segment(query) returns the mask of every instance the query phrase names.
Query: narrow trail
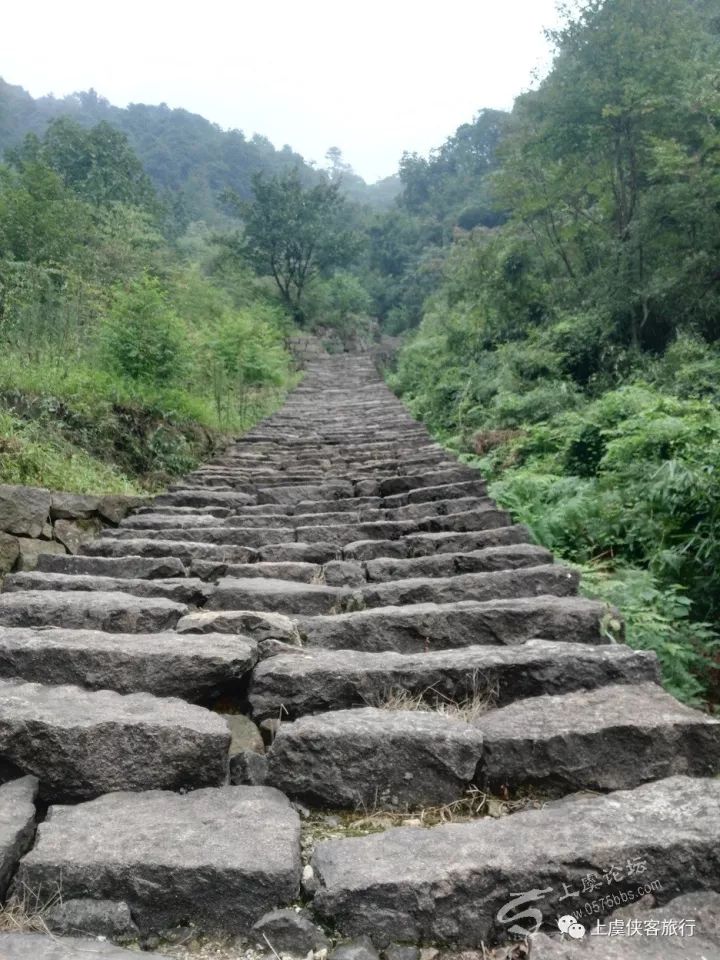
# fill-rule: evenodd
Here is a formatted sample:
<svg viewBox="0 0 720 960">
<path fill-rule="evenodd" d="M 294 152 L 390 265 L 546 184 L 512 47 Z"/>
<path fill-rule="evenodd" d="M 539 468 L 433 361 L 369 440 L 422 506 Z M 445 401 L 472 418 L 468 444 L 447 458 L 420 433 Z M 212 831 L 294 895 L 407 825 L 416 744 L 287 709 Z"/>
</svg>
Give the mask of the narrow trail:
<svg viewBox="0 0 720 960">
<path fill-rule="evenodd" d="M 550 932 L 559 916 L 575 914 L 591 923 L 649 891 L 660 906 L 674 900 L 688 917 L 719 906 L 720 880 L 720 722 L 682 706 L 660 688 L 656 657 L 614 641 L 622 626 L 619 613 L 577 595 L 576 573 L 562 566 L 491 500 L 477 472 L 453 460 L 387 389 L 366 357 L 342 356 L 313 363 L 284 407 L 223 453 L 72 556 L 42 556 L 37 571 L 7 577 L 0 606 L 0 895 L 41 902 L 61 890 L 70 929 L 135 941 L 188 925 L 208 933 L 247 934 L 266 912 L 303 901 L 312 920 L 334 936 L 369 935 L 379 949 L 393 942 L 477 946 L 501 943 L 528 928 L 528 903 L 540 909 Z M 496 818 L 487 816 L 431 827 L 413 826 L 317 842 L 309 862 L 301 854 L 301 814 L 311 811 L 402 811 L 456 804 L 472 790 L 512 799 L 528 795 L 566 799 Z M 113 945 L 0 932 L 0 958 L 134 957 Z M 532 957 L 566 957 L 566 945 L 538 936 Z M 615 956 L 597 951 L 598 936 L 582 955 Z"/>
</svg>

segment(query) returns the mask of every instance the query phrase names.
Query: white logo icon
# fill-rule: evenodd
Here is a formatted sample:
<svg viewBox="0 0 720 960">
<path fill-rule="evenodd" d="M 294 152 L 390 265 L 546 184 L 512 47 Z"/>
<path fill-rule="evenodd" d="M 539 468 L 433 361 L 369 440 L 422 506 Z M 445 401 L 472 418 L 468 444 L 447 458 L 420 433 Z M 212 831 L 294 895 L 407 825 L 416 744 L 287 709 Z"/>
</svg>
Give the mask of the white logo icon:
<svg viewBox="0 0 720 960">
<path fill-rule="evenodd" d="M 558 919 L 557 923 L 558 927 L 563 934 L 568 936 L 572 939 L 578 940 L 583 938 L 586 934 L 586 928 L 571 915 L 567 915 Z"/>
</svg>

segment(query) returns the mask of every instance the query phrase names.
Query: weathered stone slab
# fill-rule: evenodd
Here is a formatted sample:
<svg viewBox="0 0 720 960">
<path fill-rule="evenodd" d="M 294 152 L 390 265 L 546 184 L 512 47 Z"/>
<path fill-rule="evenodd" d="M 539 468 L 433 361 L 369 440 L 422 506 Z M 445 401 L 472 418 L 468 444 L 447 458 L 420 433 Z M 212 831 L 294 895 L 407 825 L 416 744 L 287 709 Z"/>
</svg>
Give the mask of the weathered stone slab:
<svg viewBox="0 0 720 960">
<path fill-rule="evenodd" d="M 198 542 L 184 542 L 157 538 L 119 539 L 101 538 L 83 546 L 83 555 L 98 557 L 124 558 L 138 556 L 144 558 L 175 558 L 186 564 L 198 559 L 226 562 L 249 562 L 258 556 L 257 551 L 249 547 L 225 544 L 221 545 Z"/>
<path fill-rule="evenodd" d="M 37 570 L 42 572 L 135 579 L 158 579 L 184 577 L 187 571 L 181 561 L 175 558 L 111 557 L 73 556 L 69 555 L 55 556 L 43 553 L 38 559 Z"/>
<path fill-rule="evenodd" d="M 257 499 L 252 495 L 230 491 L 218 491 L 207 489 L 186 489 L 177 489 L 154 498 L 153 504 L 155 507 L 174 506 L 200 508 L 216 506 L 225 507 L 232 509 L 255 503 Z"/>
<path fill-rule="evenodd" d="M 110 632 L 137 633 L 171 629 L 188 610 L 187 606 L 166 599 L 133 597 L 126 593 L 90 591 L 62 592 L 37 590 L 0 594 L 0 625 L 12 627 L 57 626 L 79 629 L 98 629 Z"/>
<path fill-rule="evenodd" d="M 36 814 L 34 801 L 37 794 L 38 783 L 35 777 L 25 776 L 0 785 L 0 900 L 4 898 L 8 885 L 20 859 L 31 846 L 35 833 Z"/>
<path fill-rule="evenodd" d="M 720 773 L 720 721 L 684 706 L 652 682 L 633 685 L 608 685 L 592 691 L 573 692 L 557 696 L 544 695 L 523 700 L 485 714 L 474 723 L 484 734 L 486 747 L 479 775 L 481 783 L 496 791 L 504 786 L 533 785 L 565 789 L 619 790 L 632 788 L 647 781 L 679 774 L 710 776 Z"/>
<path fill-rule="evenodd" d="M 506 546 L 497 546 L 464 553 L 443 553 L 404 559 L 380 558 L 367 561 L 365 568 L 367 579 L 372 582 L 381 582 L 416 577 L 446 577 L 464 573 L 475 573 L 514 569 L 547 564 L 552 562 L 552 554 L 544 548 L 529 544 L 520 543 Z"/>
<path fill-rule="evenodd" d="M 311 615 L 331 612 L 334 607 L 338 607 L 348 592 L 344 589 L 318 584 L 305 583 L 268 578 L 239 578 L 227 577 L 220 580 L 206 606 L 206 610 L 232 610 L 243 609 L 291 614 Z"/>
<path fill-rule="evenodd" d="M 92 689 L 114 690 L 120 693 L 148 692 L 160 697 L 176 696 L 192 700 L 200 699 L 216 688 L 227 687 L 246 675 L 257 661 L 257 644 L 250 639 L 218 633 L 206 634 L 201 641 L 188 635 L 168 632 L 122 634 L 97 631 L 54 628 L 0 628 L 0 677 L 21 677 L 28 681 L 50 684 L 74 684 Z"/>
<path fill-rule="evenodd" d="M 304 648 L 271 657 L 258 664 L 253 672 L 249 696 L 255 718 L 285 716 L 292 719 L 305 714 L 382 703 L 391 694 L 405 690 L 415 696 L 424 695 L 427 700 L 461 702 L 478 695 L 491 704 L 504 705 L 523 698 L 600 687 L 608 684 L 654 682 L 660 681 L 657 659 L 653 653 L 633 650 L 621 644 L 589 645 L 532 640 L 526 644 L 513 647 L 479 646 L 419 653 L 371 652 Z"/>
<path fill-rule="evenodd" d="M 178 623 L 176 628 L 179 633 L 199 634 L 216 633 L 242 634 L 257 641 L 268 639 L 274 639 L 294 643 L 298 643 L 298 634 L 294 621 L 285 615 L 269 612 L 260 612 L 252 610 L 210 611 L 203 610 L 192 613 L 182 618 Z"/>
<path fill-rule="evenodd" d="M 579 577 L 577 572 L 558 563 L 518 569 L 463 574 L 447 577 L 417 577 L 372 584 L 355 590 L 352 596 L 360 598 L 362 605 L 367 608 L 428 603 L 451 603 L 457 601 L 480 601 L 549 595 L 560 596 L 574 596 L 577 592 Z"/>
<path fill-rule="evenodd" d="M 349 809 L 382 807 L 399 808 L 449 803 L 460 798 L 474 777 L 482 752 L 482 735 L 469 724 L 435 712 L 405 711 L 363 708 L 302 717 L 294 722 L 281 724 L 268 755 L 268 783 L 277 787 L 291 797 L 313 806 Z"/>
<path fill-rule="evenodd" d="M 469 495 L 482 496 L 486 495 L 486 485 L 477 474 L 477 479 L 466 480 L 454 483 L 442 484 L 415 488 L 401 493 L 385 496 L 383 501 L 384 507 L 391 508 L 411 503 L 417 503 L 442 499 L 448 499 L 464 497 Z"/>
<path fill-rule="evenodd" d="M 22 591 L 38 591 L 42 590 L 64 592 L 71 591 L 122 592 L 135 597 L 150 598 L 160 597 L 183 604 L 202 605 L 213 592 L 213 588 L 200 579 L 188 577 L 170 578 L 159 580 L 127 578 L 70 573 L 34 572 L 22 572 L 13 574 L 6 578 L 3 584 L 4 591 L 11 593 Z"/>
<path fill-rule="evenodd" d="M 271 503 L 287 505 L 293 505 L 306 500 L 331 500 L 352 497 L 353 493 L 353 487 L 351 481 L 341 480 L 320 484 L 298 484 L 283 486 L 263 487 L 258 490 L 257 503 Z"/>
<path fill-rule="evenodd" d="M 99 960 L 137 960 L 137 952 L 124 949 L 107 942 L 83 938 L 71 937 L 59 939 L 49 935 L 22 933 L 0 933 L 0 957 L 4 960 L 84 960 L 84 958 L 99 958 Z"/>
<path fill-rule="evenodd" d="M 293 902 L 300 889 L 300 820 L 284 795 L 266 787 L 227 787 L 216 789 L 201 789 L 182 795 L 160 791 L 112 794 L 73 807 L 55 806 L 39 830 L 35 847 L 21 862 L 17 879 L 32 891 L 56 889 L 61 882 L 65 898 L 91 897 L 126 901 L 139 928 L 146 934 L 192 922 L 198 931 L 226 931 L 244 934 L 267 910 Z"/>
<path fill-rule="evenodd" d="M 87 519 L 99 513 L 100 500 L 99 496 L 56 491 L 51 494 L 50 515 L 52 520 L 63 519 Z"/>
<path fill-rule="evenodd" d="M 0 682 L 0 756 L 20 770 L 38 776 L 43 794 L 53 799 L 75 800 L 122 789 L 141 790 L 160 788 L 180 789 L 225 783 L 230 734 L 222 717 L 174 698 L 159 698 L 143 693 L 124 696 L 108 690 L 90 692 L 75 686 L 48 686 L 9 679 Z"/>
<path fill-rule="evenodd" d="M 245 578 L 265 578 L 297 581 L 301 583 L 311 583 L 317 581 L 321 578 L 322 568 L 319 564 L 289 561 L 285 562 L 262 562 L 239 564 L 222 564 L 199 560 L 191 564 L 190 573 L 205 580 L 217 580 L 222 577 Z"/>
<path fill-rule="evenodd" d="M 317 542 L 311 543 L 287 541 L 279 544 L 267 544 L 259 549 L 258 554 L 260 560 L 268 562 L 305 562 L 323 564 L 340 556 L 340 551 L 336 545 L 328 542 Z"/>
<path fill-rule="evenodd" d="M 399 652 L 421 652 L 427 650 L 479 645 L 516 645 L 533 638 L 594 644 L 608 642 L 607 628 L 608 610 L 605 604 L 581 598 L 538 597 L 479 602 L 469 601 L 447 604 L 419 604 L 402 607 L 379 607 L 363 611 L 335 615 L 296 618 L 297 627 L 304 644 L 331 649 L 351 649 L 368 651 L 395 650 Z"/>
<path fill-rule="evenodd" d="M 294 540 L 294 530 L 289 527 L 279 527 L 235 528 L 227 526 L 193 526 L 180 529 L 168 528 L 160 530 L 156 529 L 137 530 L 125 527 L 104 531 L 101 539 L 110 541 L 127 540 L 134 542 L 140 533 L 149 538 L 155 532 L 166 541 L 175 541 L 250 548 L 255 549 L 267 544 L 280 543 Z"/>
<path fill-rule="evenodd" d="M 581 891 L 583 877 L 612 875 L 618 864 L 644 862 L 643 878 L 657 882 L 665 897 L 695 889 L 713 889 L 718 879 L 720 839 L 720 780 L 675 777 L 604 796 L 579 796 L 496 820 L 491 818 L 430 828 L 401 827 L 361 838 L 324 841 L 317 845 L 312 862 L 320 885 L 313 904 L 320 917 L 329 918 L 344 935 L 370 934 L 379 946 L 392 941 L 425 942 L 477 947 L 505 940 L 512 918 L 503 925 L 497 914 L 510 903 L 515 893 L 536 890 L 542 892 L 531 902 L 550 925 L 583 899 L 561 899 L 570 891 Z M 619 881 L 603 886 L 604 894 L 637 888 L 638 877 L 623 870 Z M 519 910 L 510 908 L 504 916 L 515 917 Z"/>
<path fill-rule="evenodd" d="M 51 493 L 47 489 L 4 484 L 0 484 L 0 531 L 25 537 L 36 538 L 40 536 L 49 517 L 51 501 Z"/>
<path fill-rule="evenodd" d="M 480 550 L 489 547 L 526 543 L 531 539 L 529 533 L 523 525 L 513 525 L 505 527 L 462 533 L 447 532 L 431 533 L 411 533 L 398 540 L 362 540 L 345 544 L 342 548 L 342 557 L 352 560 L 366 561 L 378 558 L 407 558 L 427 556 L 439 553 L 453 553 Z"/>
</svg>

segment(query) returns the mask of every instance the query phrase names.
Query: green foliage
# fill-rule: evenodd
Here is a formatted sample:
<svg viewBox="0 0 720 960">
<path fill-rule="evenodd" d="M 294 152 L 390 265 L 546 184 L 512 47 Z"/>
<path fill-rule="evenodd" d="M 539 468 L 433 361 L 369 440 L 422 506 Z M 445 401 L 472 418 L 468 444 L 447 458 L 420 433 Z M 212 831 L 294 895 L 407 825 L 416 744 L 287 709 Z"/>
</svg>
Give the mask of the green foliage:
<svg viewBox="0 0 720 960">
<path fill-rule="evenodd" d="M 170 384 L 182 379 L 188 368 L 187 342 L 183 325 L 170 306 L 157 280 L 147 277 L 131 282 L 127 288 L 117 290 L 100 332 L 104 359 L 109 370 L 122 377 L 155 385 Z"/>
<path fill-rule="evenodd" d="M 690 703 L 718 699 L 714 672 L 720 616 L 720 352 L 720 288 L 718 270 L 720 259 L 720 101 L 717 70 L 720 36 L 709 22 L 707 6 L 682 0 L 588 0 L 554 37 L 557 49 L 553 68 L 537 89 L 521 96 L 498 136 L 478 191 L 465 193 L 463 221 L 471 233 L 457 234 L 443 258 L 442 279 L 422 305 L 422 323 L 403 348 L 391 383 L 432 430 L 493 480 L 492 494 L 561 558 L 588 567 L 587 587 L 619 605 L 628 618 L 630 643 L 658 651 L 667 685 Z M 404 207 L 412 212 L 416 231 L 442 191 L 431 176 L 435 162 L 408 158 L 404 166 Z M 489 197 L 491 209 L 504 211 L 498 223 L 473 225 Z"/>
</svg>

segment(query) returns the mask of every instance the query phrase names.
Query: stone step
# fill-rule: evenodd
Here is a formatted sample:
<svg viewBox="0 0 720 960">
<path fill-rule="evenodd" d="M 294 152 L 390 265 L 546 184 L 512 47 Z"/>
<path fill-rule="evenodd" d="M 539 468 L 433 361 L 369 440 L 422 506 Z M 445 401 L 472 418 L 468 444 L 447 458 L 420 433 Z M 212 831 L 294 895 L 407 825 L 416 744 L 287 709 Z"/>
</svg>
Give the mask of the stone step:
<svg viewBox="0 0 720 960">
<path fill-rule="evenodd" d="M 293 722 L 281 724 L 268 755 L 267 783 L 278 788 L 291 798 L 315 808 L 362 809 L 405 809 L 419 806 L 447 804 L 461 798 L 474 778 L 483 747 L 482 735 L 472 725 L 439 713 L 414 711 L 392 711 L 369 707 L 303 717 Z"/>
<path fill-rule="evenodd" d="M 349 590 L 324 585 L 268 578 L 240 578 L 226 577 L 221 579 L 206 606 L 205 610 L 252 610 L 276 612 L 286 614 L 297 614 L 312 615 L 331 612 L 336 606 L 339 610 L 343 603 L 350 595 Z"/>
<path fill-rule="evenodd" d="M 337 650 L 346 649 L 363 650 L 367 652 L 393 650 L 403 653 L 482 645 L 517 645 L 534 638 L 578 643 L 599 644 L 610 642 L 610 620 L 616 624 L 615 635 L 621 632 L 621 616 L 601 602 L 578 598 L 547 597 L 494 600 L 482 602 L 467 601 L 445 604 L 419 604 L 403 607 L 380 607 L 369 610 L 343 614 L 296 618 L 297 629 L 305 645 Z"/>
<path fill-rule="evenodd" d="M 355 587 L 340 587 L 267 578 L 222 578 L 205 606 L 209 610 L 252 609 L 310 616 L 352 610 L 429 603 L 450 603 L 460 600 L 476 601 L 544 595 L 571 596 L 577 593 L 578 575 L 567 567 L 552 564 L 543 566 L 463 575 L 444 578 L 413 578 Z"/>
<path fill-rule="evenodd" d="M 158 558 L 132 556 L 120 557 L 104 557 L 96 556 L 40 554 L 36 569 L 40 572 L 136 579 L 165 579 L 183 577 L 187 572 L 186 568 L 180 560 L 174 557 Z"/>
<path fill-rule="evenodd" d="M 35 835 L 36 819 L 35 800 L 38 788 L 38 781 L 34 777 L 26 776 L 11 780 L 0 785 L 0 901 L 4 901 L 9 883 L 16 870 L 18 862 L 31 846 Z"/>
<path fill-rule="evenodd" d="M 182 516 L 168 515 L 158 512 L 131 516 L 122 521 L 118 528 L 125 530 L 162 530 L 166 529 L 181 530 L 185 528 L 216 527 L 220 526 L 223 518 L 214 516 L 195 513 Z"/>
<path fill-rule="evenodd" d="M 369 935 L 378 947 L 392 942 L 435 943 L 478 948 L 507 940 L 512 933 L 535 929 L 535 916 L 557 930 L 557 918 L 582 908 L 584 900 L 610 896 L 638 888 L 638 870 L 642 868 L 641 880 L 653 881 L 664 900 L 688 890 L 715 889 L 718 872 L 717 852 L 720 847 L 720 780 L 679 776 L 603 796 L 579 796 L 499 819 L 487 818 L 432 827 L 401 827 L 362 837 L 321 841 L 316 845 L 312 863 L 318 887 L 312 904 L 317 914 L 345 936 Z M 584 879 L 596 877 L 601 886 L 597 894 L 581 893 Z"/>
<path fill-rule="evenodd" d="M 684 706 L 652 682 L 635 685 L 608 685 L 595 690 L 533 697 L 489 712 L 474 722 L 486 740 L 480 777 L 482 784 L 495 791 L 505 787 L 512 789 L 524 786 L 570 790 L 615 790 L 630 789 L 646 781 L 681 774 L 712 776 L 720 773 L 720 721 Z"/>
<path fill-rule="evenodd" d="M 335 544 L 317 541 L 312 543 L 287 541 L 283 543 L 265 545 L 257 551 L 257 555 L 262 562 L 306 562 L 320 564 L 324 564 L 342 556 L 342 550 Z"/>
<path fill-rule="evenodd" d="M 220 519 L 232 515 L 236 510 L 232 508 L 219 506 L 190 507 L 162 506 L 153 501 L 151 503 L 134 511 L 133 517 L 145 516 L 149 514 L 156 514 L 164 516 L 211 516 Z M 240 510 L 251 509 L 247 505 L 235 509 Z"/>
<path fill-rule="evenodd" d="M 187 565 L 198 559 L 225 562 L 234 562 L 243 563 L 252 561 L 258 557 L 258 552 L 250 547 L 204 543 L 196 541 L 192 542 L 145 537 L 136 539 L 119 539 L 99 538 L 81 546 L 83 555 L 94 557 L 120 558 L 125 559 L 132 557 L 153 558 L 174 558 Z"/>
<path fill-rule="evenodd" d="M 193 937 L 217 931 L 244 934 L 268 910 L 292 903 L 299 894 L 301 873 L 299 817 L 283 794 L 266 787 L 229 786 L 218 789 L 197 789 L 184 795 L 161 791 L 135 793 L 119 792 L 74 806 L 53 806 L 48 819 L 39 826 L 37 844 L 21 861 L 15 885 L 30 895 L 62 889 L 64 900 L 89 898 L 125 901 L 144 936 L 193 923 Z"/>
<path fill-rule="evenodd" d="M 544 565 L 552 562 L 552 554 L 544 548 L 530 544 L 521 543 L 487 548 L 463 553 L 443 553 L 411 558 L 380 558 L 367 561 L 363 566 L 368 581 L 380 583 L 387 581 L 418 577 L 447 577 L 459 574 L 497 571 Z"/>
<path fill-rule="evenodd" d="M 5 960 L 87 960 L 136 960 L 138 953 L 116 946 L 112 943 L 80 937 L 64 937 L 60 939 L 55 936 L 29 933 L 6 933 L 0 933 L 0 959 Z"/>
<path fill-rule="evenodd" d="M 487 488 L 485 483 L 476 472 L 473 479 L 416 488 L 405 492 L 392 494 L 384 497 L 383 504 L 388 509 L 404 505 L 438 500 L 443 500 L 473 496 L 481 497 L 486 495 Z"/>
<path fill-rule="evenodd" d="M 123 592 L 135 597 L 150 598 L 160 597 L 189 605 L 203 605 L 213 591 L 213 587 L 197 578 L 185 577 L 157 580 L 126 578 L 70 573 L 37 572 L 33 571 L 8 575 L 3 582 L 3 591 L 11 593 L 22 591 L 74 591 Z"/>
<path fill-rule="evenodd" d="M 448 577 L 418 577 L 372 584 L 352 590 L 347 602 L 351 603 L 359 597 L 361 607 L 368 608 L 430 603 L 450 603 L 461 600 L 476 601 L 546 595 L 572 596 L 577 593 L 579 577 L 576 572 L 560 564 L 548 564 L 538 566 L 507 570 L 460 574 Z"/>
<path fill-rule="evenodd" d="M 119 592 L 84 591 L 62 592 L 47 590 L 35 590 L 0 594 L 0 625 L 10 627 L 60 626 L 75 629 L 98 629 L 113 633 L 144 633 L 172 629 L 188 609 L 186 605 L 162 598 L 142 598 Z"/>
<path fill-rule="evenodd" d="M 233 509 L 256 502 L 254 497 L 248 494 L 229 491 L 201 490 L 179 488 L 154 498 L 153 505 L 157 507 L 173 507 L 177 506 L 198 509 L 217 506 Z"/>
<path fill-rule="evenodd" d="M 164 541 L 196 542 L 215 545 L 258 548 L 267 544 L 279 543 L 296 540 L 294 528 L 277 526 L 265 526 L 254 528 L 235 528 L 227 526 L 210 526 L 206 527 L 189 527 L 181 529 L 165 529 L 161 530 L 147 529 L 140 531 L 127 528 L 119 528 L 103 531 L 99 539 L 108 541 L 127 540 L 134 542 L 140 533 L 149 538 L 155 533 Z"/>
<path fill-rule="evenodd" d="M 224 563 L 215 563 L 211 561 L 198 560 L 191 563 L 189 573 L 204 580 L 217 580 L 223 577 L 248 578 L 248 577 L 277 579 L 307 583 L 319 582 L 322 578 L 323 568 L 321 564 L 314 563 L 286 561 L 282 562 L 261 562 L 240 564 Z"/>
<path fill-rule="evenodd" d="M 386 478 L 378 483 L 378 495 L 385 497 L 400 493 L 408 493 L 419 488 L 429 488 L 456 483 L 471 481 L 478 477 L 477 472 L 471 468 L 463 465 L 458 464 L 450 468 L 443 470 L 424 472 L 411 475 Z"/>
<path fill-rule="evenodd" d="M 303 500 L 328 500 L 346 498 L 353 495 L 353 486 L 349 480 L 338 480 L 327 483 L 313 485 L 309 484 L 300 484 L 269 487 L 261 487 L 257 494 L 257 502 L 293 505 Z"/>
<path fill-rule="evenodd" d="M 187 634 L 167 632 L 125 634 L 89 630 L 57 628 L 0 628 L 0 678 L 20 678 L 34 683 L 75 685 L 97 690 L 105 689 L 123 693 L 149 692 L 161 697 L 176 697 L 197 701 L 215 692 L 237 688 L 239 681 L 251 671 L 258 657 L 257 644 L 248 638 L 217 633 L 205 634 L 201 643 Z"/>
<path fill-rule="evenodd" d="M 155 697 L 145 693 L 124 695 L 108 690 L 93 692 L 74 686 L 37 684 L 3 679 L 0 683 L 0 758 L 21 772 L 38 776 L 43 797 L 70 802 L 118 790 L 184 789 L 223 784 L 227 777 L 230 735 L 225 721 L 217 714 L 177 699 Z"/>
<path fill-rule="evenodd" d="M 343 545 L 341 554 L 347 559 L 363 561 L 380 558 L 396 558 L 400 559 L 431 555 L 437 553 L 452 553 L 478 550 L 493 546 L 499 546 L 530 542 L 530 533 L 523 525 L 511 525 L 491 529 L 460 533 L 449 532 L 408 534 L 400 540 L 361 540 Z"/>
<path fill-rule="evenodd" d="M 317 541 L 329 542 L 342 546 L 361 540 L 394 540 L 425 532 L 444 532 L 461 533 L 507 527 L 511 522 L 511 518 L 506 512 L 491 508 L 443 516 L 401 521 L 372 521 L 353 523 L 301 526 L 295 527 L 295 535 L 298 541 L 311 543 Z"/>
<path fill-rule="evenodd" d="M 634 650 L 622 644 L 585 645 L 566 642 L 531 640 L 524 645 L 512 647 L 475 646 L 413 654 L 389 652 L 369 653 L 356 650 L 331 650 L 304 648 L 268 658 L 255 666 L 248 695 L 254 718 L 259 720 L 282 716 L 292 720 L 302 715 L 366 705 L 377 705 L 404 694 L 432 703 L 459 704 L 474 699 L 485 700 L 489 706 L 503 706 L 519 699 L 600 687 L 610 684 L 660 682 L 656 654 Z"/>
</svg>

